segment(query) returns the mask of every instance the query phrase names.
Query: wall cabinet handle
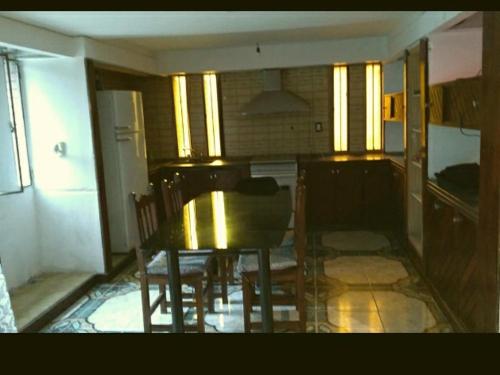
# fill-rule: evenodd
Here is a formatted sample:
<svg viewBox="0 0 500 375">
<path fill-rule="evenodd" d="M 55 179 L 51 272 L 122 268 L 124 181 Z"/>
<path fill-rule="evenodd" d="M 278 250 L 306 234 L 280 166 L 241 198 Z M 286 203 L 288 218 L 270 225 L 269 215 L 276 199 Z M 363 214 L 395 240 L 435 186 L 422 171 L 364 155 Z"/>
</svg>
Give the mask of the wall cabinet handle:
<svg viewBox="0 0 500 375">
<path fill-rule="evenodd" d="M 453 216 L 453 220 L 452 218 L 453 223 L 458 224 L 462 222 L 463 222 L 463 220 L 462 216 L 461 216 L 457 214 Z"/>
<path fill-rule="evenodd" d="M 436 202 L 434 202 L 433 206 L 434 210 L 440 210 L 442 206 L 440 204 Z"/>
<path fill-rule="evenodd" d="M 365 176 L 367 173 L 368 175 L 368 171 L 366 168 L 364 171 Z"/>
</svg>

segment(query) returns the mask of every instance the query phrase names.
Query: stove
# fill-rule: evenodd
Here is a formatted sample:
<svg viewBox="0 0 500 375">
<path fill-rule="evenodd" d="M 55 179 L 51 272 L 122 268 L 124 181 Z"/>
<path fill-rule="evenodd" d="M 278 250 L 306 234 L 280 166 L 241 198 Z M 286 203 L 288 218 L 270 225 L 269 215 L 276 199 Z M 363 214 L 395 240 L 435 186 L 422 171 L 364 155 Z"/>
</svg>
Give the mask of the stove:
<svg viewBox="0 0 500 375">
<path fill-rule="evenodd" d="M 260 156 L 252 157 L 250 164 L 250 169 L 251 177 L 274 177 L 280 187 L 288 187 L 290 190 L 293 210 L 295 210 L 295 192 L 297 177 L 297 160 L 295 155 L 273 155 L 269 156 Z"/>
</svg>

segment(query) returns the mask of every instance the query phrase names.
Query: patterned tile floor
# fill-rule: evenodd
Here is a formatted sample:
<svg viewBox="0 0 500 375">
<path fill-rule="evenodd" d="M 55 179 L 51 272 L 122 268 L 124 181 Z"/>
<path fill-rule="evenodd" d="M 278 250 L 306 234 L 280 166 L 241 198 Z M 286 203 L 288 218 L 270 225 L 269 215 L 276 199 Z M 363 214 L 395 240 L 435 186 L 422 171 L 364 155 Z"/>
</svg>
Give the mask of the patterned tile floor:
<svg viewBox="0 0 500 375">
<path fill-rule="evenodd" d="M 310 234 L 306 260 L 307 272 L 306 280 L 307 332 L 357 333 L 362 332 L 451 332 L 452 328 L 438 307 L 412 265 L 398 244 L 389 233 L 343 232 L 338 239 L 333 232 L 317 232 Z M 99 285 L 44 329 L 43 332 L 142 332 L 142 317 L 139 284 L 136 275 L 136 269 L 134 264 L 109 283 Z M 229 288 L 229 303 L 224 305 L 220 299 L 216 300 L 216 313 L 205 315 L 206 332 L 243 332 L 242 305 L 242 294 L 240 285 L 234 285 Z M 275 307 L 274 320 L 294 318 L 297 314 L 294 307 Z M 159 309 L 153 316 L 153 323 L 167 323 L 171 321 L 169 314 L 160 314 Z M 195 324 L 196 316 L 193 308 L 185 308 L 185 322 Z M 258 306 L 252 314 L 252 320 L 260 320 Z M 151 293 L 152 298 L 158 291 L 152 288 Z"/>
</svg>

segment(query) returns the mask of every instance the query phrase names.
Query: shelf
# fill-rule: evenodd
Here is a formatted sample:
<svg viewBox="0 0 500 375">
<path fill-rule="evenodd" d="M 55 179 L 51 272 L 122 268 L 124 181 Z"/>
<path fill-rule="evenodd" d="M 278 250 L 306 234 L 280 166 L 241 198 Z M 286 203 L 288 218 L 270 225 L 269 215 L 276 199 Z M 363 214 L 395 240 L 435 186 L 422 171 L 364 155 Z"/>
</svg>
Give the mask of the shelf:
<svg viewBox="0 0 500 375">
<path fill-rule="evenodd" d="M 421 168 L 421 166 L 422 168 L 421 163 L 414 161 L 412 161 L 411 164 L 418 168 Z"/>
<path fill-rule="evenodd" d="M 421 194 L 417 193 L 411 193 L 411 196 L 421 204 L 422 204 L 422 198 Z"/>
<path fill-rule="evenodd" d="M 412 128 L 411 131 L 417 133 L 421 133 L 421 129 L 419 128 Z"/>
</svg>

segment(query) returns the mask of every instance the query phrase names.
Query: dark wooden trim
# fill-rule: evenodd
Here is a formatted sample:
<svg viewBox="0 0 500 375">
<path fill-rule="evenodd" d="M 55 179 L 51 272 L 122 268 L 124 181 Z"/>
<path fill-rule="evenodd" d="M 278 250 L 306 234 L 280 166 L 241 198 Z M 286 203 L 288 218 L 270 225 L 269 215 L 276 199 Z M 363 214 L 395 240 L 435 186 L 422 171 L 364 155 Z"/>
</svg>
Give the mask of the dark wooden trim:
<svg viewBox="0 0 500 375">
<path fill-rule="evenodd" d="M 221 74 L 217 73 L 216 74 L 217 92 L 217 96 L 219 115 L 219 128 L 221 148 L 221 157 L 226 157 L 225 136 L 224 130 L 223 105 L 222 85 L 221 82 Z"/>
<path fill-rule="evenodd" d="M 91 120 L 93 147 L 95 159 L 95 163 L 99 204 L 99 210 L 103 250 L 105 273 L 109 272 L 112 266 L 111 257 L 111 244 L 109 224 L 109 218 L 107 204 L 104 171 L 104 167 L 98 110 L 97 109 L 96 81 L 95 66 L 93 61 L 87 58 L 85 61 L 87 80 L 87 86 Z"/>
<path fill-rule="evenodd" d="M 334 133 L 333 102 L 334 95 L 333 90 L 333 73 L 334 65 L 329 65 L 328 80 L 329 80 L 328 85 L 328 112 L 329 110 L 328 118 L 329 124 L 328 122 L 328 127 L 329 141 L 328 143 L 330 147 L 330 153 L 335 153 L 334 146 L 334 138 L 333 140 Z"/>
<path fill-rule="evenodd" d="M 105 275 L 100 274 L 96 274 L 83 283 L 77 288 L 64 297 L 46 311 L 40 315 L 26 326 L 19 331 L 22 333 L 33 333 L 41 330 L 83 296 L 92 288 L 99 283 L 105 280 Z"/>
<path fill-rule="evenodd" d="M 476 323 L 480 331 L 489 332 L 498 332 L 499 297 L 498 272 L 499 231 L 500 150 L 500 107 L 497 102 L 500 95 L 500 43 L 500 12 L 484 12 L 483 19 L 482 95 L 480 105 L 481 144 L 480 149 L 480 190 L 478 239 L 477 246 L 479 265 L 482 277 L 481 284 L 478 288 L 481 294 L 483 313 L 482 319 Z"/>
<path fill-rule="evenodd" d="M 479 216 L 477 208 L 473 207 L 462 200 L 451 192 L 444 189 L 435 183 L 431 181 L 427 181 L 426 187 L 427 191 L 446 203 L 451 206 L 455 208 L 462 214 L 466 217 L 473 221 L 474 223 L 478 224 Z"/>
<path fill-rule="evenodd" d="M 425 285 L 429 290 L 432 296 L 443 313 L 451 325 L 454 331 L 460 333 L 467 332 L 466 326 L 461 321 L 452 311 L 448 306 L 430 280 L 426 276 L 424 263 L 423 262 L 417 251 L 412 244 L 411 241 L 407 240 L 406 252 L 410 260 L 414 266 Z"/>
<path fill-rule="evenodd" d="M 108 281 L 112 279 L 120 273 L 127 267 L 133 263 L 136 259 L 136 253 L 135 249 L 131 249 L 127 256 L 122 260 L 105 275 L 105 281 Z"/>
</svg>

